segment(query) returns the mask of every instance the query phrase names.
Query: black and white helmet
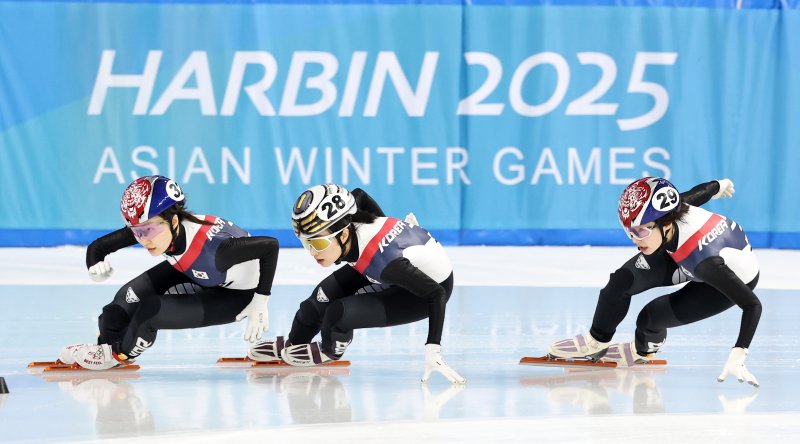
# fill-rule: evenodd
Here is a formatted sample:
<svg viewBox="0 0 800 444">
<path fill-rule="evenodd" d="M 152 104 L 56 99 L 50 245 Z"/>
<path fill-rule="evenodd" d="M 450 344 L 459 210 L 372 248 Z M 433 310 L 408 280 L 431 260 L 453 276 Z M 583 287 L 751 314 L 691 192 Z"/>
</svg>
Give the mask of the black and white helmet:
<svg viewBox="0 0 800 444">
<path fill-rule="evenodd" d="M 347 222 L 336 228 L 344 228 L 347 224 L 351 215 L 356 213 L 357 209 L 355 198 L 347 189 L 336 184 L 325 184 L 311 187 L 302 193 L 295 202 L 292 211 L 292 223 L 295 235 L 300 239 L 306 239 L 318 236 L 323 231 L 332 227 L 347 218 Z"/>
</svg>

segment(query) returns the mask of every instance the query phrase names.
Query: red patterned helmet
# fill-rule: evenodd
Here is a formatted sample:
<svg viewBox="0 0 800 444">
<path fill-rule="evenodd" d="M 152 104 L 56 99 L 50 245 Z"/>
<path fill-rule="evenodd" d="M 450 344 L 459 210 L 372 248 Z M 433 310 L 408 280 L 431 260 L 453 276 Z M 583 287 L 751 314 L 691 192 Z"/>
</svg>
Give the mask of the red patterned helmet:
<svg viewBox="0 0 800 444">
<path fill-rule="evenodd" d="M 128 226 L 141 224 L 158 215 L 174 205 L 184 201 L 185 195 L 180 187 L 172 180 L 163 176 L 154 175 L 141 177 L 130 184 L 123 193 L 120 205 L 122 216 Z"/>
<path fill-rule="evenodd" d="M 668 214 L 680 210 L 681 198 L 675 186 L 665 178 L 646 177 L 635 181 L 626 187 L 621 196 L 618 203 L 618 213 L 619 219 L 625 229 L 646 224 L 650 222 L 655 221 Z"/>
</svg>

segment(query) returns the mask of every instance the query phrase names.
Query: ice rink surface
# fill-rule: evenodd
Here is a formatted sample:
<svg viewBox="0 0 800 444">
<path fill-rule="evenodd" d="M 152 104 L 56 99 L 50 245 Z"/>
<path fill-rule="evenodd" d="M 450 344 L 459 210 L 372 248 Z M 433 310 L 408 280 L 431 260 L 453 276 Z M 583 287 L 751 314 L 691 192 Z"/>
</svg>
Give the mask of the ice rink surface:
<svg viewBox="0 0 800 444">
<path fill-rule="evenodd" d="M 4 376 L 11 394 L 0 395 L 0 442 L 77 442 L 98 440 L 185 443 L 209 442 L 440 443 L 483 442 L 655 442 L 684 443 L 795 442 L 800 431 L 800 334 L 797 327 L 800 251 L 756 250 L 762 266 L 758 294 L 765 309 L 746 364 L 762 385 L 757 389 L 732 379 L 720 384 L 716 380 L 738 333 L 740 313 L 737 307 L 709 320 L 671 330 L 661 357 L 670 361 L 667 366 L 633 370 L 572 370 L 518 365 L 520 357 L 542 355 L 550 342 L 588 330 L 598 293 L 610 272 L 636 252 L 631 248 L 523 248 L 447 247 L 455 267 L 456 289 L 448 305 L 443 342 L 443 355 L 468 381 L 465 387 L 453 387 L 438 374 L 426 386 L 421 384 L 427 321 L 393 328 L 358 331 L 345 356 L 351 367 L 308 369 L 223 368 L 214 363 L 219 356 L 243 356 L 242 324 L 191 330 L 159 332 L 156 344 L 137 361 L 143 368 L 135 373 L 30 374 L 26 366 L 29 361 L 53 359 L 64 344 L 94 340 L 97 315 L 120 285 L 156 262 L 143 250 L 134 247 L 108 256 L 116 274 L 104 284 L 91 283 L 85 271 L 82 247 L 49 249 L 0 249 L 0 376 Z M 270 305 L 270 337 L 287 333 L 297 306 L 328 271 L 315 265 L 301 249 L 282 250 Z M 665 289 L 636 296 L 615 340 L 631 340 L 638 309 Z"/>
</svg>

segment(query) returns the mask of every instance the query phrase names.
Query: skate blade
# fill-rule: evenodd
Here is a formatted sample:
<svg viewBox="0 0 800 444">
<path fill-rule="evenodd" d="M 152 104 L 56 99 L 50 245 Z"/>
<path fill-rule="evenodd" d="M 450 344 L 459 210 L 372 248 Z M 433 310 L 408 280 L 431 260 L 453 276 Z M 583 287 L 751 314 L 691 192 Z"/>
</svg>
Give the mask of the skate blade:
<svg viewBox="0 0 800 444">
<path fill-rule="evenodd" d="M 294 367 L 282 361 L 277 361 L 263 362 L 255 361 L 247 357 L 237 358 L 220 358 L 217 360 L 217 364 L 244 364 L 245 366 L 259 368 L 288 367 Z M 339 360 L 337 361 L 330 361 L 326 363 L 310 367 L 305 367 L 303 368 L 326 367 L 335 367 L 350 366 L 350 361 L 344 360 Z"/>
<path fill-rule="evenodd" d="M 612 362 L 597 361 L 581 358 L 557 358 L 546 355 L 541 357 L 524 357 L 520 359 L 520 364 L 530 365 L 553 366 L 559 366 L 563 367 L 568 366 L 593 367 L 604 368 L 616 368 L 616 363 Z"/>
<path fill-rule="evenodd" d="M 41 375 L 45 369 L 53 367 L 54 368 L 59 368 L 68 365 L 58 360 L 53 361 L 38 361 L 30 362 L 27 366 L 27 373 L 34 375 Z"/>
<path fill-rule="evenodd" d="M 630 367 L 625 368 L 624 366 L 619 369 L 634 369 L 647 367 L 654 366 L 664 366 L 668 364 L 668 361 L 663 359 L 653 359 L 642 363 L 638 363 Z"/>
<path fill-rule="evenodd" d="M 593 361 L 589 359 L 581 358 L 561 358 L 553 357 L 549 355 L 539 357 L 522 357 L 519 364 L 550 366 L 600 368 L 617 368 L 617 363 L 603 360 Z M 641 364 L 637 364 L 630 368 L 639 368 L 649 366 L 662 366 L 667 364 L 667 361 L 662 359 L 653 359 Z"/>
<path fill-rule="evenodd" d="M 75 364 L 70 365 L 62 364 L 48 366 L 43 368 L 43 373 L 63 372 L 91 374 L 125 372 L 134 372 L 139 370 L 140 366 L 135 364 L 125 365 L 103 370 L 91 370 L 83 368 Z"/>
<path fill-rule="evenodd" d="M 67 365 L 58 360 L 54 360 L 56 361 L 38 361 L 30 362 L 27 367 L 30 368 L 40 368 L 54 366 L 63 365 Z"/>
</svg>

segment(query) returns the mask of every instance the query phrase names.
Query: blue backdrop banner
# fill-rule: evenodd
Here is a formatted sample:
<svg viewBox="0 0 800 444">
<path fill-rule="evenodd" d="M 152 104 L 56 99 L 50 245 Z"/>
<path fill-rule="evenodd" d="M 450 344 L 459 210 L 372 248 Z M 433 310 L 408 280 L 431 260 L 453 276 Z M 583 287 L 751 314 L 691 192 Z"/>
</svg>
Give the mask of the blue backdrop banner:
<svg viewBox="0 0 800 444">
<path fill-rule="evenodd" d="M 166 3 L 0 2 L 0 168 L 3 202 L 0 214 L 0 245 L 82 244 L 122 224 L 117 205 L 124 187 L 139 175 L 160 174 L 174 178 L 187 191 L 189 208 L 197 213 L 222 215 L 255 233 L 269 233 L 291 246 L 290 209 L 296 197 L 310 185 L 331 181 L 367 190 L 393 216 L 415 211 L 423 225 L 449 244 L 492 244 L 619 245 L 628 243 L 616 218 L 616 200 L 626 184 L 645 175 L 665 176 L 683 190 L 713 178 L 730 177 L 736 184 L 736 197 L 706 205 L 744 225 L 756 247 L 800 248 L 800 219 L 790 172 L 800 161 L 800 128 L 792 118 L 800 113 L 800 85 L 791 74 L 800 72 L 800 11 L 787 9 L 489 6 L 395 4 Z"/>
</svg>

